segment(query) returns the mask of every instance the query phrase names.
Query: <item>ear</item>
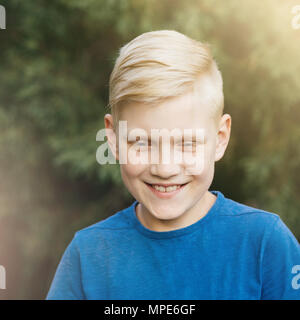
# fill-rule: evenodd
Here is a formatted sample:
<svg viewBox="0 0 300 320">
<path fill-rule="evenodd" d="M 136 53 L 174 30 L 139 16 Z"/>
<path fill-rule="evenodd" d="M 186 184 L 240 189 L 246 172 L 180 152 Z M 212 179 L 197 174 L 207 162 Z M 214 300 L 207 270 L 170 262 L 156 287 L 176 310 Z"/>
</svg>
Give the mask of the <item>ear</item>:
<svg viewBox="0 0 300 320">
<path fill-rule="evenodd" d="M 104 117 L 104 121 L 106 132 L 107 141 L 111 150 L 112 153 L 116 160 L 119 160 L 119 157 L 117 145 L 117 139 L 116 134 L 114 130 L 114 127 L 113 118 L 111 114 L 106 114 Z"/>
<path fill-rule="evenodd" d="M 223 156 L 229 142 L 231 129 L 231 116 L 228 114 L 224 114 L 221 118 L 219 123 L 219 127 L 217 137 L 216 150 L 215 157 L 215 161 L 219 161 Z"/>
</svg>

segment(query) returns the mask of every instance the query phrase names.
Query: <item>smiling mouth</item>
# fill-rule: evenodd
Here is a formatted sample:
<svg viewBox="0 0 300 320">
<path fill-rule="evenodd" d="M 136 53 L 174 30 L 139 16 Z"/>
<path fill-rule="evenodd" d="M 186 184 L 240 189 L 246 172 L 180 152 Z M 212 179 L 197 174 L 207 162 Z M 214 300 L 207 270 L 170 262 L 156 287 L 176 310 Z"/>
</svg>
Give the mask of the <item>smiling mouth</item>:
<svg viewBox="0 0 300 320">
<path fill-rule="evenodd" d="M 164 193 L 168 194 L 173 193 L 181 189 L 189 183 L 181 184 L 150 184 L 145 182 L 145 184 L 149 187 L 154 191 L 156 191 L 160 193 Z"/>
</svg>

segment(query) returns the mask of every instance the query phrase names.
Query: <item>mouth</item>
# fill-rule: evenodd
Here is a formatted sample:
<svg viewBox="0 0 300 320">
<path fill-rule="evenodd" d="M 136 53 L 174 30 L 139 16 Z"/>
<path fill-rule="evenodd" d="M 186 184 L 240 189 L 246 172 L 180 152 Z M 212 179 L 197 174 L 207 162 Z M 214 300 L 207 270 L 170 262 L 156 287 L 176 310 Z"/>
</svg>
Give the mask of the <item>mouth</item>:
<svg viewBox="0 0 300 320">
<path fill-rule="evenodd" d="M 183 191 L 183 190 L 189 182 L 188 183 L 180 184 L 154 184 L 146 183 L 145 181 L 145 183 L 150 190 L 157 196 L 160 198 L 167 199 L 172 197 Z"/>
</svg>

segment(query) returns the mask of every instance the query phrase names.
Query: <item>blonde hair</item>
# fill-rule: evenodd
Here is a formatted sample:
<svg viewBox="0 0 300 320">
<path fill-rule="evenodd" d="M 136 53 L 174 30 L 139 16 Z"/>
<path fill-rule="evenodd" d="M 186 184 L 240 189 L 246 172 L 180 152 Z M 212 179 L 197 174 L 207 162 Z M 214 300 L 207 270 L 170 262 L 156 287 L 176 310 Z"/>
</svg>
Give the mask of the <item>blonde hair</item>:
<svg viewBox="0 0 300 320">
<path fill-rule="evenodd" d="M 212 56 L 209 45 L 192 39 L 174 30 L 158 30 L 144 33 L 138 36 L 122 47 L 121 47 L 109 80 L 109 106 L 111 109 L 115 128 L 118 117 L 118 112 L 122 105 L 131 102 L 147 103 L 151 104 L 160 102 L 168 98 L 179 96 L 187 92 L 193 88 L 196 81 L 199 76 L 209 72 L 216 80 L 216 84 L 222 92 L 214 111 L 220 114 L 223 110 L 224 104 L 223 100 L 222 77 L 217 65 Z"/>
</svg>

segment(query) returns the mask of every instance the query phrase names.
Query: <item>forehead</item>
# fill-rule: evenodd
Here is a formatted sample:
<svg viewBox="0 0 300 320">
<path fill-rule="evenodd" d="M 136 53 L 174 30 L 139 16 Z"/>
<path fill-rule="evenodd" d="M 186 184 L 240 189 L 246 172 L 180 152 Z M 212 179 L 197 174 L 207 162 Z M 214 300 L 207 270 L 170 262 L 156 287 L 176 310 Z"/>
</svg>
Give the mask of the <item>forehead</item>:
<svg viewBox="0 0 300 320">
<path fill-rule="evenodd" d="M 147 104 L 135 102 L 126 104 L 119 112 L 119 120 L 126 121 L 128 129 L 141 128 L 146 131 L 150 131 L 152 129 L 166 129 L 171 130 L 175 128 L 183 129 L 190 129 L 203 128 L 207 129 L 214 125 L 214 116 L 218 101 L 218 91 L 211 77 L 202 77 L 199 81 L 195 82 L 194 86 L 190 91 L 183 95 L 176 97 L 169 98 L 161 102 L 154 104 Z"/>
</svg>

